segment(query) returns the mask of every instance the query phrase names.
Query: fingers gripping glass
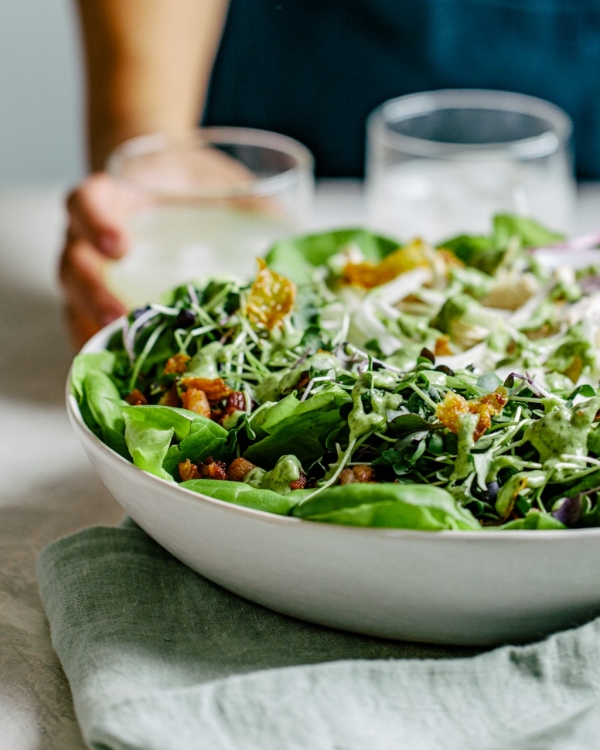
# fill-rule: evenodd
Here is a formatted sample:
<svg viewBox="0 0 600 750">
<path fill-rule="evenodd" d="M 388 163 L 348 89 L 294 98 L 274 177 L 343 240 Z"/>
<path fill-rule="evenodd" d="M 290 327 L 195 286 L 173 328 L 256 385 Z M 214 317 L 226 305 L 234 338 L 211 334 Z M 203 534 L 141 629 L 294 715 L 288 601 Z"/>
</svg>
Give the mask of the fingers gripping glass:
<svg viewBox="0 0 600 750">
<path fill-rule="evenodd" d="M 111 264 L 107 272 L 107 284 L 116 295 L 130 305 L 143 305 L 174 285 L 214 273 L 249 276 L 255 271 L 255 256 L 262 254 L 273 240 L 302 228 L 308 217 L 314 188 L 312 155 L 301 143 L 278 134 L 253 129 L 216 127 L 199 129 L 177 138 L 158 133 L 132 139 L 117 149 L 108 160 L 108 171 L 129 195 L 131 250 L 123 260 Z"/>
</svg>

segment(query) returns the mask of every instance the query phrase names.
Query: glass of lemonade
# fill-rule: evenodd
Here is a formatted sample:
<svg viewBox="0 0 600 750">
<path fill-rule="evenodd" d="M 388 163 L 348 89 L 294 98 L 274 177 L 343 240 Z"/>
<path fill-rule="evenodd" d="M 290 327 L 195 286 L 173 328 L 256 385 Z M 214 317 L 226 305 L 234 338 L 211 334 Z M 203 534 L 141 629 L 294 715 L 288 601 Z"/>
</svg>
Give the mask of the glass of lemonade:
<svg viewBox="0 0 600 750">
<path fill-rule="evenodd" d="M 489 233 L 490 218 L 496 213 L 509 212 L 533 218 L 556 230 L 568 231 L 575 197 L 571 144 L 572 122 L 563 110 L 541 99 L 513 93 L 481 90 L 442 90 L 405 96 L 385 102 L 370 115 L 368 123 L 366 199 L 369 220 L 373 228 L 403 240 L 419 235 L 431 242 L 438 242 L 458 233 Z"/>
<path fill-rule="evenodd" d="M 271 242 L 303 227 L 308 220 L 314 191 L 313 157 L 305 147 L 293 139 L 272 132 L 232 127 L 209 127 L 197 129 L 178 138 L 156 133 L 124 142 L 110 157 L 106 168 L 118 182 L 127 207 L 130 248 L 124 259 L 108 263 L 105 281 L 110 290 L 127 305 L 135 307 L 156 299 L 173 286 L 209 275 L 232 275 L 250 278 L 256 270 L 256 257 L 264 253 Z"/>
</svg>

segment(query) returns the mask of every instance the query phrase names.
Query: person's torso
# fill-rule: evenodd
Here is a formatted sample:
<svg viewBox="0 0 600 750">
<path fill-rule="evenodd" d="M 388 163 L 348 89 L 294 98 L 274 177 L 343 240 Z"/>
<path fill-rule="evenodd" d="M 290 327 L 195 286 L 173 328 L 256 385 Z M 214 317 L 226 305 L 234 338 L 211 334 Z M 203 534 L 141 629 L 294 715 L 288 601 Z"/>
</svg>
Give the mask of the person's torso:
<svg viewBox="0 0 600 750">
<path fill-rule="evenodd" d="M 574 120 L 578 173 L 584 177 L 600 177 L 600 0 L 231 0 L 230 12 L 212 78 L 205 116 L 206 123 L 256 127 L 286 133 L 305 143 L 316 155 L 318 175 L 357 176 L 364 171 L 365 118 L 374 107 L 390 98 L 411 92 L 448 88 L 483 88 L 521 92 L 545 98 L 564 108 Z"/>
</svg>

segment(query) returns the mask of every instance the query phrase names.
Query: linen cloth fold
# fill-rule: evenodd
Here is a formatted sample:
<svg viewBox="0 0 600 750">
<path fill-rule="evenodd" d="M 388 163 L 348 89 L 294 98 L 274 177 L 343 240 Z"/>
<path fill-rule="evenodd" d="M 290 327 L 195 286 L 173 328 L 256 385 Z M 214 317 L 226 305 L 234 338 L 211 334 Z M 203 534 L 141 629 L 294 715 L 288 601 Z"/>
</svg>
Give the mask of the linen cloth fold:
<svg viewBox="0 0 600 750">
<path fill-rule="evenodd" d="M 54 543 L 40 554 L 37 573 L 43 604 L 50 623 L 52 641 L 71 685 L 77 717 L 87 744 L 95 750 L 386 750 L 570 750 L 600 747 L 600 620 L 556 635 L 543 642 L 523 647 L 505 647 L 474 656 L 467 650 L 386 641 L 331 630 L 277 614 L 223 590 L 181 564 L 132 523 L 119 528 L 94 527 Z"/>
</svg>

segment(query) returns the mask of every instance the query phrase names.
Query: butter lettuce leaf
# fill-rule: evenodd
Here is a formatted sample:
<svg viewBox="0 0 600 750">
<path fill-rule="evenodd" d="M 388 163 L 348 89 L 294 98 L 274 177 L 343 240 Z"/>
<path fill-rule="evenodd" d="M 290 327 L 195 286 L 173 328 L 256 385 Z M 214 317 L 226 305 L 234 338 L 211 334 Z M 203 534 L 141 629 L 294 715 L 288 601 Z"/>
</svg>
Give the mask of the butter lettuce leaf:
<svg viewBox="0 0 600 750">
<path fill-rule="evenodd" d="M 244 457 L 250 461 L 264 468 L 269 469 L 273 468 L 279 458 L 292 452 L 299 459 L 303 466 L 307 467 L 322 456 L 325 450 L 324 441 L 333 428 L 342 424 L 338 409 L 326 411 L 311 411 L 283 420 L 276 431 L 258 442 L 251 445 L 244 453 Z"/>
<path fill-rule="evenodd" d="M 85 373 L 80 384 L 81 390 L 81 400 L 80 405 L 82 416 L 87 425 L 96 434 L 112 449 L 127 459 L 129 455 L 124 437 L 125 423 L 121 409 L 123 404 L 116 386 L 107 373 L 101 370 L 91 369 Z"/>
<path fill-rule="evenodd" d="M 188 459 L 194 463 L 199 463 L 205 460 L 210 456 L 215 459 L 221 459 L 226 456 L 227 448 L 228 431 L 217 423 L 209 419 L 195 415 L 199 417 L 192 422 L 190 433 L 177 445 L 171 446 L 164 460 L 163 467 L 167 472 L 179 480 L 178 464 Z"/>
<path fill-rule="evenodd" d="M 138 433 L 146 429 L 149 433 L 156 432 L 161 435 L 148 435 L 148 445 L 158 446 L 166 433 L 170 430 L 171 437 L 179 443 L 174 445 L 167 444 L 160 462 L 161 472 L 154 468 L 151 472 L 164 478 L 162 469 L 172 478 L 179 479 L 178 464 L 188 459 L 195 463 L 203 461 L 210 456 L 216 459 L 223 457 L 228 434 L 227 430 L 214 421 L 188 410 L 160 405 L 142 405 L 138 406 L 123 406 L 122 411 L 127 421 L 136 425 L 136 447 L 146 447 Z"/>
<path fill-rule="evenodd" d="M 173 482 L 173 477 L 161 467 L 169 448 L 174 431 L 173 429 L 163 429 L 149 428 L 143 421 L 139 421 L 128 415 L 126 419 L 125 439 L 135 466 L 162 479 Z"/>
<path fill-rule="evenodd" d="M 226 502 L 280 515 L 287 515 L 296 506 L 300 499 L 311 492 L 306 490 L 296 490 L 286 495 L 282 495 L 271 490 L 263 489 L 257 489 L 246 483 L 205 479 L 184 481 L 180 486 L 195 492 L 209 496 Z"/>
<path fill-rule="evenodd" d="M 70 378 L 70 385 L 71 391 L 80 402 L 83 397 L 83 382 L 86 375 L 90 372 L 99 371 L 109 375 L 112 373 L 116 358 L 114 353 L 106 350 L 95 353 L 80 353 L 74 358 L 71 369 Z"/>
<path fill-rule="evenodd" d="M 548 229 L 532 219 L 520 216 L 507 214 L 499 214 L 493 217 L 493 239 L 496 246 L 502 248 L 507 247 L 510 241 L 515 237 L 519 240 L 522 247 L 539 247 L 554 244 L 565 239 L 565 235 Z"/>
<path fill-rule="evenodd" d="M 567 528 L 565 525 L 551 515 L 530 509 L 523 518 L 517 519 L 504 524 L 498 527 L 493 527 L 497 530 L 562 530 Z"/>
<path fill-rule="evenodd" d="M 377 262 L 398 248 L 398 241 L 382 237 L 362 228 L 350 228 L 280 240 L 273 245 L 266 256 L 266 261 L 269 267 L 300 285 L 310 283 L 313 269 L 326 263 L 333 256 L 349 246 L 353 246 L 359 249 L 366 260 Z"/>
<path fill-rule="evenodd" d="M 339 387 L 315 395 L 303 402 L 296 399 L 288 401 L 285 409 L 277 410 L 277 404 L 272 408 L 276 415 L 282 419 L 265 420 L 268 430 L 267 436 L 248 447 L 243 456 L 248 460 L 266 469 L 272 469 L 280 457 L 292 453 L 298 458 L 303 466 L 307 467 L 325 453 L 325 439 L 332 429 L 343 423 L 339 410 L 343 404 L 350 402 L 350 396 Z"/>
<path fill-rule="evenodd" d="M 451 529 L 464 530 L 481 530 L 480 524 L 469 511 L 461 507 L 447 491 L 435 486 L 418 484 L 368 484 L 364 483 L 333 487 L 305 500 L 294 508 L 293 515 L 307 520 L 367 527 L 398 528 L 432 531 Z"/>
<path fill-rule="evenodd" d="M 178 408 L 160 405 L 141 405 L 137 406 L 122 406 L 123 413 L 133 418 L 141 425 L 145 425 L 150 428 L 165 430 L 172 429 L 176 438 L 182 440 L 187 437 L 190 433 L 193 423 L 205 419 L 191 411 Z"/>
<path fill-rule="evenodd" d="M 477 235 L 460 235 L 444 241 L 439 246 L 450 250 L 465 264 L 489 275 L 493 275 L 502 261 L 511 241 L 517 240 L 521 248 L 546 246 L 554 244 L 564 239 L 564 235 L 548 229 L 531 219 L 524 217 L 505 214 L 497 214 L 493 220 L 493 228 L 491 234 L 487 236 Z"/>
</svg>

